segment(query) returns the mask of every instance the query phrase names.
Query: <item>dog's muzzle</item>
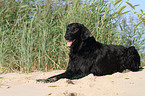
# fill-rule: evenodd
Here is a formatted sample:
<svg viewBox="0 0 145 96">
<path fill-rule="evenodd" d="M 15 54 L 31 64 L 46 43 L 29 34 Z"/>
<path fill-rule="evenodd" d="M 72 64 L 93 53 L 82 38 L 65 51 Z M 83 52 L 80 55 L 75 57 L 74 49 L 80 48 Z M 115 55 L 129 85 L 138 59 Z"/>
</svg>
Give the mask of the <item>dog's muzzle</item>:
<svg viewBox="0 0 145 96">
<path fill-rule="evenodd" d="M 73 41 L 69 41 L 68 40 L 67 45 L 69 48 L 75 40 L 71 40 Z"/>
</svg>

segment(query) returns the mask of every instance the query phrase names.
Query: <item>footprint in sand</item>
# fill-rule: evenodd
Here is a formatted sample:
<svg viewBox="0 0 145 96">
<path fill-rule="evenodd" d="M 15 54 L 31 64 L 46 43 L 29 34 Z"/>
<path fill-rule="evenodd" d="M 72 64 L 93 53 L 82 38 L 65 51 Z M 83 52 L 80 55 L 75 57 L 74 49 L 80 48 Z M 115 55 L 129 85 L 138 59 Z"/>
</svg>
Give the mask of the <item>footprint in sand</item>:
<svg viewBox="0 0 145 96">
<path fill-rule="evenodd" d="M 5 89 L 11 88 L 10 87 L 10 86 L 2 84 L 0 84 L 0 88 Z"/>
</svg>

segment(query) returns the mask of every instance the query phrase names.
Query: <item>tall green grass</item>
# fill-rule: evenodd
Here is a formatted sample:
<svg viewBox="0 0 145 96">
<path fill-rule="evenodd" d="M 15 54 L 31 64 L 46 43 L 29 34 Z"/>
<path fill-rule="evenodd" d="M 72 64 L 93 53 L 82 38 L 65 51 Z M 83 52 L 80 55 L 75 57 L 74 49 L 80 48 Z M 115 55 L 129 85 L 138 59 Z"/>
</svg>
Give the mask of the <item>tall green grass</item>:
<svg viewBox="0 0 145 96">
<path fill-rule="evenodd" d="M 103 43 L 110 44 L 124 44 L 121 39 L 122 37 L 118 30 L 119 17 L 116 17 L 119 13 L 113 8 L 112 3 L 106 0 L 101 0 L 87 1 L 83 2 L 80 0 L 63 0 L 63 3 L 59 0 L 54 1 L 52 0 L 40 0 L 42 1 L 34 0 L 23 0 L 19 1 L 11 0 L 6 1 L 2 2 L 0 8 L 1 8 L 0 13 L 1 13 L 0 18 L 0 39 L 1 37 L 0 46 L 0 69 L 5 72 L 18 71 L 24 72 L 41 71 L 46 71 L 58 69 L 64 69 L 67 67 L 68 59 L 68 54 L 69 50 L 66 46 L 67 41 L 63 38 L 65 33 L 67 24 L 74 22 L 82 23 L 90 29 L 92 35 L 99 41 Z"/>
</svg>

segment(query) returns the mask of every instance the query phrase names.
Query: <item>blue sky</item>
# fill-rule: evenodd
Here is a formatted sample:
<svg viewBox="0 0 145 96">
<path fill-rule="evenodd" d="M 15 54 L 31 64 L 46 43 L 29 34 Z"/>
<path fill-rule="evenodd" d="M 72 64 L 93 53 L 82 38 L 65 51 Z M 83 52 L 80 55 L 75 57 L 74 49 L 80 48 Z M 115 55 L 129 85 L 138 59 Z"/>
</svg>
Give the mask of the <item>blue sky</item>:
<svg viewBox="0 0 145 96">
<path fill-rule="evenodd" d="M 142 9 L 145 14 L 145 0 L 130 0 L 127 2 L 129 2 L 133 5 L 138 5 L 139 3 L 139 6 L 135 7 L 135 11 L 138 11 L 136 12 L 141 13 L 140 9 Z M 124 11 L 126 11 L 130 10 L 129 6 L 128 8 L 127 6 Z M 126 0 L 126 1 L 127 1 L 128 0 Z"/>
</svg>

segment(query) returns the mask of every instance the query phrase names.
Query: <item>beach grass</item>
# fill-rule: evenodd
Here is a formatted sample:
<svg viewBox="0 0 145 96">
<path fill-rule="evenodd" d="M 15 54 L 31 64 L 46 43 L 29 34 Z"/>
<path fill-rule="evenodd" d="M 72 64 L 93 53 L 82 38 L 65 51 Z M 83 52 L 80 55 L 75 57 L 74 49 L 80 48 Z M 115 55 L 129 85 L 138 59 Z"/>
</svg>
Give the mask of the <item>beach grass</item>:
<svg viewBox="0 0 145 96">
<path fill-rule="evenodd" d="M 125 33 L 125 28 L 121 21 L 121 17 L 118 15 L 122 13 L 116 11 L 119 10 L 113 7 L 113 3 L 106 0 L 101 0 L 89 1 L 87 0 L 84 2 L 80 0 L 63 0 L 63 3 L 59 0 L 39 0 L 41 1 L 35 0 L 9 0 L 1 2 L 0 7 L 1 8 L 0 13 L 0 39 L 1 37 L 0 44 L 0 69 L 6 72 L 13 72 L 17 71 L 24 72 L 43 71 L 56 70 L 66 69 L 68 61 L 68 56 L 69 48 L 66 47 L 66 42 L 67 42 L 64 38 L 65 33 L 67 24 L 75 22 L 78 22 L 83 24 L 91 31 L 91 35 L 95 37 L 97 41 L 107 44 L 112 44 L 123 45 L 127 46 L 134 45 L 138 48 L 142 58 L 145 54 L 142 52 L 144 51 L 142 47 L 143 42 L 142 37 L 144 30 L 134 29 L 132 33 Z M 130 38 L 125 36 L 129 35 L 127 34 L 131 34 Z M 123 30 L 119 31 L 121 27 Z M 140 44 L 139 38 L 142 42 Z M 132 38 L 133 42 L 129 39 Z M 140 47 L 143 50 L 139 50 Z M 127 43 L 127 39 L 129 43 Z"/>
</svg>

